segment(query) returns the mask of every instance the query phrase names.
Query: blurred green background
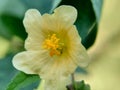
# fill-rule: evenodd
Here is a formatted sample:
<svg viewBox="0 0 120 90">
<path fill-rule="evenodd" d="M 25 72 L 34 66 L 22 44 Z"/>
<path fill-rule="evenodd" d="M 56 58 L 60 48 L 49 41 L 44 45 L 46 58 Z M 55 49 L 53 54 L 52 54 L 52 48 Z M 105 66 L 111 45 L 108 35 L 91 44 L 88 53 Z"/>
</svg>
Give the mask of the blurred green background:
<svg viewBox="0 0 120 90">
<path fill-rule="evenodd" d="M 89 73 L 88 75 L 76 75 L 76 80 L 83 79 L 88 83 L 90 84 L 91 88 L 91 90 L 119 90 L 120 88 L 120 4 L 119 6 L 120 1 L 118 0 L 104 0 L 104 2 L 102 14 L 101 18 L 98 32 L 97 37 L 95 43 L 88 51 L 91 61 L 91 62 L 87 68 L 87 69 Z M 15 36 L 11 38 L 13 39 L 6 39 L 1 36 L 0 37 L 0 58 L 2 58 L 9 52 L 7 51 L 12 52 L 13 49 L 15 53 L 19 51 L 14 50 L 14 47 L 21 47 L 23 46 L 19 43 L 23 43 L 23 41 L 17 37 Z M 25 11 L 23 10 L 25 9 L 21 9 L 20 12 L 15 13 L 16 15 L 17 13 L 20 18 Z M 0 8 L 3 7 L 6 2 L 2 3 L 0 3 Z M 16 42 L 19 42 L 18 46 L 17 44 L 16 46 Z M 46 11 L 42 11 L 43 13 L 48 10 L 44 10 Z M 8 7 L 12 7 L 10 6 L 8 5 Z M 24 6 L 21 8 L 25 8 Z M 13 14 L 15 14 L 14 13 L 10 12 Z M 19 8 L 19 7 L 20 6 L 16 7 Z M 15 6 L 14 10 L 16 8 Z M 11 48 L 11 50 L 8 49 Z M 2 12 L 1 10 L 0 13 Z M 9 9 L 8 11 L 10 11 Z"/>
<path fill-rule="evenodd" d="M 87 69 L 89 71 L 89 75 L 85 76 L 84 75 L 80 76 L 77 75 L 77 81 L 78 79 L 82 79 L 84 78 L 91 86 L 91 90 L 120 90 L 120 4 L 119 6 L 120 1 L 118 0 L 104 0 L 104 2 L 102 14 L 100 23 L 98 33 L 95 44 L 88 50 L 88 52 L 92 61 L 89 65 Z"/>
</svg>

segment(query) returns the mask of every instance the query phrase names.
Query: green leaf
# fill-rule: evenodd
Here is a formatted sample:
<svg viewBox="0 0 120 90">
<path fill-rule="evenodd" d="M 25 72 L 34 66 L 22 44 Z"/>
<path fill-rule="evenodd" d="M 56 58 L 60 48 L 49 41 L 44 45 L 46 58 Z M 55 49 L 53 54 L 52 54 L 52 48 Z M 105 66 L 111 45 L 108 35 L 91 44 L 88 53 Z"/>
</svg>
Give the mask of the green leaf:
<svg viewBox="0 0 120 90">
<path fill-rule="evenodd" d="M 1 23 L 2 25 L 1 26 L 5 25 L 3 26 L 6 28 L 2 28 L 0 31 L 1 33 L 2 31 L 1 35 L 2 34 L 4 33 L 2 32 L 3 30 L 5 34 L 5 32 L 8 33 L 10 38 L 14 35 L 16 35 L 22 38 L 23 39 L 25 39 L 27 35 L 24 28 L 22 21 L 23 20 L 19 18 L 11 15 L 6 14 L 2 14 L 0 17 L 1 19 Z M 7 36 L 6 35 L 6 37 L 7 37 Z"/>
<path fill-rule="evenodd" d="M 2 23 L 1 18 L 0 16 L 0 36 L 1 36 L 9 40 L 11 39 L 12 35 L 5 25 Z"/>
<path fill-rule="evenodd" d="M 21 17 L 19 18 L 23 17 L 26 10 L 26 8 L 24 4 L 19 1 L 21 0 L 0 0 L 0 15 L 5 13 L 16 16 L 17 17 Z"/>
<path fill-rule="evenodd" d="M 33 1 L 25 0 L 21 0 L 22 3 L 25 4 L 28 9 L 33 8 L 38 9 L 39 10 L 41 14 L 48 13 L 50 13 L 53 8 L 57 6 L 60 0 L 37 0 Z"/>
<path fill-rule="evenodd" d="M 18 36 L 24 40 L 25 39 L 27 34 L 26 33 L 24 29 L 23 22 L 23 17 L 25 13 L 26 10 L 30 8 L 34 8 L 38 9 L 41 13 L 46 13 L 47 11 L 47 13 L 51 12 L 51 10 L 59 3 L 56 3 L 60 0 L 55 1 L 57 0 L 41 0 L 31 1 L 31 2 L 28 0 L 6 0 L 2 1 L 0 0 L 0 6 L 1 4 L 0 9 L 0 35 L 6 38 L 7 39 L 11 39 L 14 35 Z"/>
<path fill-rule="evenodd" d="M 35 75 L 28 75 L 22 72 L 19 72 L 11 82 L 8 86 L 6 90 L 32 90 L 37 88 L 38 84 L 40 81 L 40 80 L 39 76 Z M 29 87 L 29 85 L 30 85 L 30 86 Z"/>
<path fill-rule="evenodd" d="M 24 4 L 19 1 L 21 0 L 0 0 L 0 35 L 4 37 L 9 40 L 10 39 L 14 36 L 12 35 L 17 35 L 23 38 L 24 40 L 25 36 L 24 37 L 25 33 L 25 32 L 23 33 L 24 28 L 23 30 L 22 20 L 24 15 L 24 14 L 26 10 L 26 8 Z"/>
<path fill-rule="evenodd" d="M 83 40 L 82 41 L 83 44 L 86 48 L 87 50 L 91 45 L 92 47 L 92 43 L 93 45 L 97 35 L 98 24 L 96 22 L 94 23 L 93 24 L 89 30 L 89 31 L 85 39 Z"/>
<path fill-rule="evenodd" d="M 12 60 L 13 55 L 10 55 L 2 59 L 0 59 L 0 90 L 7 90 L 5 89 L 6 87 L 13 77 L 17 72 L 17 69 L 16 71 L 12 65 L 11 58 Z"/>
<path fill-rule="evenodd" d="M 90 86 L 88 84 L 84 84 L 86 83 L 82 80 L 83 81 L 77 82 L 75 83 L 75 87 L 76 89 L 74 90 L 90 90 Z"/>
<path fill-rule="evenodd" d="M 103 2 L 103 0 L 91 0 L 95 13 L 97 20 L 98 24 L 99 23 L 101 15 L 102 8 Z"/>
<path fill-rule="evenodd" d="M 90 90 L 90 86 L 89 85 L 85 85 L 83 90 Z"/>
<path fill-rule="evenodd" d="M 18 73 L 18 72 L 13 66 L 11 61 L 13 57 L 13 55 L 11 54 L 9 55 L 5 58 L 4 59 L 0 59 L 0 90 L 1 90 L 33 90 L 35 87 L 36 89 L 40 81 L 39 76 L 35 75 L 27 75 L 21 72 Z M 13 80 L 14 75 L 15 77 Z M 7 86 L 7 89 L 6 88 Z"/>
<path fill-rule="evenodd" d="M 73 6 L 77 9 L 78 13 L 78 17 L 76 22 L 75 23 L 75 24 L 77 27 L 79 33 L 82 39 L 82 44 L 87 48 L 89 48 L 94 42 L 96 37 L 98 26 L 97 28 L 98 24 L 97 26 L 98 22 L 97 24 L 95 13 L 92 5 L 91 0 L 62 0 L 60 4 L 58 5 L 69 5 Z"/>
</svg>

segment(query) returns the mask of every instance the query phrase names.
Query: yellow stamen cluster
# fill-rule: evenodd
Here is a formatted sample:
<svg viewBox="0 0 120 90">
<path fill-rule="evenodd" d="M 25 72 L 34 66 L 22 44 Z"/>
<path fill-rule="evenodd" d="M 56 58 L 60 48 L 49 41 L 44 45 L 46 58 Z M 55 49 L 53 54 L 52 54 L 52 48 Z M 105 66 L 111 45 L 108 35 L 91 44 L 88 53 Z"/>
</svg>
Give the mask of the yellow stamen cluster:
<svg viewBox="0 0 120 90">
<path fill-rule="evenodd" d="M 49 35 L 47 39 L 45 39 L 43 47 L 46 49 L 50 50 L 50 54 L 49 52 L 50 56 L 56 55 L 60 55 L 62 52 L 62 46 L 61 46 L 59 41 L 61 40 L 55 36 L 57 35 L 55 34 L 50 35 L 52 36 Z"/>
</svg>

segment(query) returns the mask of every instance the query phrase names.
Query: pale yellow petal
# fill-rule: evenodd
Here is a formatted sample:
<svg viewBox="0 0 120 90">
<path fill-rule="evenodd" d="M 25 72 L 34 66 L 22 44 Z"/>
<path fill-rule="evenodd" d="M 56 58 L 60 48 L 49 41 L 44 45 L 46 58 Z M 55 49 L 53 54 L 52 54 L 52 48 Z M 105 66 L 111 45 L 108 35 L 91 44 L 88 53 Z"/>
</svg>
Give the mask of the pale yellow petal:
<svg viewBox="0 0 120 90">
<path fill-rule="evenodd" d="M 29 9 L 25 14 L 25 16 L 23 22 L 24 25 L 27 32 L 28 33 L 30 33 L 34 35 L 35 34 L 41 33 L 40 32 L 41 26 L 40 28 L 41 20 L 41 15 L 39 11 L 35 9 Z"/>
<path fill-rule="evenodd" d="M 27 39 L 25 41 L 25 48 L 26 50 L 39 51 L 42 49 L 43 49 L 43 41 L 45 40 L 40 37 L 42 36 L 34 37 L 30 35 L 28 35 Z"/>
<path fill-rule="evenodd" d="M 49 63 L 50 61 L 49 60 L 49 56 L 48 56 L 46 51 L 37 52 L 29 51 L 23 51 L 25 52 L 18 53 L 18 54 L 14 56 L 13 60 L 13 64 L 15 68 L 28 74 L 37 74 L 41 73 L 41 71 L 42 67 L 43 67 Z"/>
<path fill-rule="evenodd" d="M 66 77 L 60 76 L 57 78 L 53 76 L 53 78 L 52 76 L 50 80 L 45 80 L 45 90 L 67 90 L 66 86 L 70 84 L 71 84 L 71 77 L 70 76 Z"/>
<path fill-rule="evenodd" d="M 60 6 L 54 10 L 55 14 L 54 12 L 55 17 L 59 19 L 59 20 L 67 23 L 68 24 L 73 24 L 77 18 L 77 10 L 72 6 L 67 5 L 63 5 L 61 6 Z"/>
<path fill-rule="evenodd" d="M 45 79 L 49 79 L 54 76 L 54 78 L 58 78 L 62 76 L 64 77 L 68 77 L 71 73 L 73 73 L 77 66 L 74 62 L 73 60 L 74 60 L 73 56 L 72 58 L 69 56 L 64 56 L 62 57 L 55 57 L 54 59 L 54 57 L 51 59 L 49 59 L 51 63 L 47 64 L 42 68 L 42 72 L 45 72 L 39 75 L 41 76 L 41 77 Z"/>
<path fill-rule="evenodd" d="M 61 22 L 61 19 L 57 18 L 59 17 L 54 16 L 54 14 L 50 15 L 51 14 L 44 14 L 42 17 L 42 27 L 41 25 L 42 28 L 44 33 L 46 33 L 43 35 L 47 36 L 45 34 L 58 33 L 58 31 L 63 30 L 67 30 L 70 26 L 71 28 L 71 24 L 69 24 L 62 20 Z"/>
<path fill-rule="evenodd" d="M 46 33 L 43 35 L 47 36 L 45 34 L 49 34 L 48 35 L 52 33 L 57 32 L 58 28 L 57 24 L 58 26 L 58 23 L 55 19 L 53 15 L 48 14 L 44 14 L 42 17 L 42 26 L 41 26 L 43 30 L 44 33 Z M 60 24 L 60 23 L 59 22 L 59 24 Z"/>
<path fill-rule="evenodd" d="M 76 64 L 77 65 L 81 67 L 86 67 L 90 61 L 89 57 L 86 50 L 85 49 L 82 45 L 78 46 L 75 46 L 77 47 L 73 49 L 77 52 L 74 54 L 73 54 L 75 58 L 76 56 L 76 59 L 74 61 Z"/>
<path fill-rule="evenodd" d="M 55 76 L 51 77 L 51 79 L 47 80 L 41 80 L 41 82 L 38 88 L 36 89 L 39 90 L 67 90 L 66 86 L 70 84 L 71 84 L 71 77 L 70 76 L 66 77 L 62 77 L 60 76 L 59 78 L 55 78 L 53 77 Z"/>
<path fill-rule="evenodd" d="M 43 33 L 40 26 L 41 26 L 41 14 L 39 13 L 40 12 L 35 9 L 29 9 L 26 13 L 23 21 L 27 34 L 28 32 L 28 37 L 25 43 L 25 48 L 28 50 L 39 50 L 40 46 L 40 44 L 41 44 L 44 37 L 42 33 Z"/>
<path fill-rule="evenodd" d="M 69 34 L 68 34 L 70 38 L 70 42 L 71 40 L 70 45 L 70 50 L 69 48 L 70 55 L 74 57 L 75 58 L 74 62 L 81 67 L 84 67 L 88 65 L 89 61 L 90 61 L 86 50 L 82 44 L 81 43 L 81 39 L 75 26 L 73 28 L 69 30 Z"/>
<path fill-rule="evenodd" d="M 52 77 L 53 76 L 55 76 L 57 79 L 59 76 L 63 76 L 66 77 L 72 73 L 76 69 L 77 65 L 72 61 L 70 57 L 61 58 L 55 57 L 51 57 L 48 52 L 44 51 L 40 52 L 30 51 L 24 51 L 26 52 L 22 52 L 14 56 L 13 60 L 13 64 L 15 68 L 28 74 L 38 74 L 42 77 L 40 78 L 48 79 Z"/>
<path fill-rule="evenodd" d="M 82 58 L 78 58 L 77 61 L 78 65 L 81 67 L 87 67 L 90 62 L 90 59 L 87 52 L 86 51 L 84 47 L 82 48 L 84 49 L 83 52 L 82 51 L 81 55 L 78 55 Z M 80 62 L 81 62 L 81 63 L 80 64 Z"/>
</svg>

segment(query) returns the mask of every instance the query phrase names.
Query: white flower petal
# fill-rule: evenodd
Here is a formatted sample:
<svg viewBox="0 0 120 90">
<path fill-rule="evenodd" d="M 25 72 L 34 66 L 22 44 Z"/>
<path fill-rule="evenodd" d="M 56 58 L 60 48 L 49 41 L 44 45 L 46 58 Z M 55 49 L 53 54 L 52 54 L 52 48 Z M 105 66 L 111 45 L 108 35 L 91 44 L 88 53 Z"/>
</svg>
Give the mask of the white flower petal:
<svg viewBox="0 0 120 90">
<path fill-rule="evenodd" d="M 67 24 L 64 20 L 64 19 L 59 18 L 59 15 L 58 17 L 54 15 L 55 13 L 51 15 L 49 14 L 44 14 L 42 17 L 42 23 L 41 28 L 42 26 L 43 31 L 45 34 L 58 33 L 58 31 L 65 30 L 67 30 L 72 26 L 70 22 L 70 25 L 68 21 Z"/>
<path fill-rule="evenodd" d="M 70 41 L 70 46 L 69 51 L 71 55 L 72 56 L 76 59 L 74 61 L 78 66 L 82 67 L 86 67 L 88 64 L 90 60 L 89 58 L 86 50 L 81 43 L 81 39 L 75 26 L 74 27 L 70 29 L 68 33 L 70 34 L 68 34 L 70 38 L 71 43 Z"/>
<path fill-rule="evenodd" d="M 59 7 L 54 10 L 55 14 L 54 12 L 56 18 L 57 18 L 61 21 L 66 22 L 68 24 L 73 24 L 75 21 L 77 17 L 77 11 L 74 7 L 66 5 L 63 5 Z"/>
<path fill-rule="evenodd" d="M 50 78 L 52 79 L 50 80 L 45 80 L 45 90 L 67 90 L 66 86 L 70 84 L 71 84 L 71 77 L 70 76 L 66 77 L 61 76 L 57 78 L 54 78 L 54 76 Z"/>
<path fill-rule="evenodd" d="M 64 57 L 62 58 L 57 57 L 53 58 L 55 57 L 50 57 L 48 53 L 44 51 L 42 52 L 24 51 L 26 52 L 22 52 L 14 56 L 13 61 L 13 63 L 14 67 L 21 71 L 22 71 L 28 74 L 38 74 L 42 77 L 41 78 L 45 79 L 49 79 L 50 77 L 54 76 L 54 78 L 59 78 L 59 76 L 63 76 L 66 77 L 72 73 L 76 69 L 77 65 L 70 59 L 73 59 L 69 57 L 69 56 L 64 59 Z"/>
<path fill-rule="evenodd" d="M 45 66 L 44 65 L 50 62 L 49 59 L 49 58 L 46 52 L 45 51 L 39 52 L 27 51 L 23 51 L 25 52 L 18 53 L 18 54 L 14 56 L 13 61 L 13 63 L 14 67 L 21 71 L 22 71 L 28 74 L 37 74 L 41 73 L 41 68 Z"/>
<path fill-rule="evenodd" d="M 43 39 L 44 41 L 43 37 L 40 36 L 36 37 L 36 38 L 30 35 L 28 35 L 27 39 L 25 41 L 25 48 L 26 50 L 39 51 L 42 49 L 43 49 Z"/>
<path fill-rule="evenodd" d="M 45 34 L 48 35 L 54 32 L 57 32 L 58 28 L 58 23 L 55 19 L 53 15 L 48 14 L 44 14 L 42 17 L 42 23 L 41 27 L 42 27 L 44 34 L 45 32 L 44 36 Z"/>
<path fill-rule="evenodd" d="M 42 47 L 40 45 L 42 42 L 43 38 L 44 38 L 42 33 L 43 33 L 40 26 L 41 26 L 41 15 L 38 10 L 34 9 L 29 9 L 26 13 L 23 21 L 27 34 L 28 32 L 28 37 L 25 43 L 25 48 L 28 50 L 40 50 L 38 48 Z"/>
<path fill-rule="evenodd" d="M 42 72 L 45 72 L 42 74 L 40 74 L 41 77 L 45 79 L 51 79 L 49 78 L 54 76 L 54 78 L 58 78 L 64 76 L 62 77 L 67 77 L 72 73 L 73 73 L 77 66 L 74 62 L 73 59 L 74 59 L 72 56 L 72 58 L 69 56 L 64 56 L 66 57 L 62 56 L 64 57 L 58 57 L 50 59 L 52 60 L 49 59 L 51 63 L 48 64 L 48 63 L 42 68 Z"/>
<path fill-rule="evenodd" d="M 72 55 L 77 58 L 76 59 L 76 60 L 73 61 L 77 64 L 75 65 L 77 65 L 81 67 L 86 67 L 90 61 L 89 57 L 85 49 L 81 44 L 79 47 L 74 48 L 75 51 L 76 49 L 76 53 Z"/>
<path fill-rule="evenodd" d="M 23 22 L 23 23 L 28 34 L 30 33 L 34 35 L 35 34 L 36 35 L 42 31 L 40 31 L 41 27 L 40 28 L 41 20 L 41 15 L 39 11 L 35 9 L 29 9 L 25 14 L 25 16 Z"/>
</svg>

